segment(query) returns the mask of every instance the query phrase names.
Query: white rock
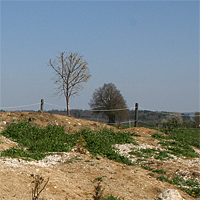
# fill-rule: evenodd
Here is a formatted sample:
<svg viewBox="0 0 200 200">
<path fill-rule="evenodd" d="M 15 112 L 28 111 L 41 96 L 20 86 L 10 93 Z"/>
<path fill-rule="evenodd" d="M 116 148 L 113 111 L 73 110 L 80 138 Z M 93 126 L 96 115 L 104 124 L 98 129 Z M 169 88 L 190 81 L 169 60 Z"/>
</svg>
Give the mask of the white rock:
<svg viewBox="0 0 200 200">
<path fill-rule="evenodd" d="M 167 189 L 157 197 L 156 200 L 184 200 L 180 195 L 178 191 L 174 189 Z"/>
</svg>

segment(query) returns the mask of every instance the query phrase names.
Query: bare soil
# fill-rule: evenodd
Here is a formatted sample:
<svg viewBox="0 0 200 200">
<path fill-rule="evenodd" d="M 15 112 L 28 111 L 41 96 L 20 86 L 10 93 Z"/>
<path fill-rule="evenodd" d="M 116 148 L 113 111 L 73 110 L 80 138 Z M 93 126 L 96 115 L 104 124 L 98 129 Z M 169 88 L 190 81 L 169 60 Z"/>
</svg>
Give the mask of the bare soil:
<svg viewBox="0 0 200 200">
<path fill-rule="evenodd" d="M 72 199 L 81 200 L 92 199 L 95 191 L 94 187 L 97 185 L 99 179 L 103 180 L 101 185 L 104 190 L 103 195 L 110 195 L 127 200 L 153 200 L 166 189 L 177 189 L 182 197 L 187 200 L 191 200 L 195 198 L 180 190 L 168 183 L 157 180 L 158 174 L 149 171 L 137 166 L 129 166 L 106 159 L 102 157 L 94 157 L 88 151 L 85 155 L 72 150 L 72 152 L 61 153 L 57 152 L 54 156 L 49 156 L 40 161 L 27 161 L 19 159 L 4 158 L 0 157 L 0 199 L 26 200 L 31 199 L 31 193 L 33 186 L 31 174 L 42 176 L 46 181 L 49 177 L 49 182 L 40 195 L 40 199 L 51 200 L 59 200 Z M 38 112 L 22 112 L 17 111 L 13 112 L 4 112 L 0 113 L 0 131 L 5 130 L 9 123 L 27 120 L 32 123 L 36 123 L 41 126 L 45 126 L 48 124 L 56 124 L 65 126 L 66 132 L 72 133 L 84 127 L 89 127 L 93 129 L 99 129 L 108 125 L 96 122 L 73 118 L 64 116 Z M 200 158 L 191 159 L 176 158 L 172 160 L 163 161 L 152 159 L 147 160 L 146 165 L 156 169 L 161 169 L 167 172 L 166 177 L 172 178 L 178 175 L 184 178 L 196 178 L 200 181 Z M 160 148 L 157 140 L 150 135 L 158 131 L 141 127 L 133 128 L 125 130 L 127 131 L 141 135 L 141 137 L 132 136 L 139 144 L 139 148 Z M 0 152 L 4 150 L 17 145 L 16 143 L 0 135 Z M 121 154 L 126 156 L 132 147 L 127 144 L 118 147 Z M 131 161 L 135 162 L 134 157 Z M 198 153 L 200 150 L 196 149 Z"/>
</svg>

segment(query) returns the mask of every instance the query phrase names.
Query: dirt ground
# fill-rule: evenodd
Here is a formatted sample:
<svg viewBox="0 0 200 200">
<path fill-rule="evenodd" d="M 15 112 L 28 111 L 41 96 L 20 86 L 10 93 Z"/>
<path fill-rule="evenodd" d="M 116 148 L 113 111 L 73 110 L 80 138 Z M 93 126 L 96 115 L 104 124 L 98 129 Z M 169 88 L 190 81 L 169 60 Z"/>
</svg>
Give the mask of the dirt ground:
<svg viewBox="0 0 200 200">
<path fill-rule="evenodd" d="M 81 200 L 92 199 L 95 192 L 95 187 L 98 183 L 98 179 L 103 181 L 101 183 L 104 195 L 112 195 L 119 198 L 127 200 L 153 200 L 166 189 L 177 189 L 182 197 L 186 200 L 196 199 L 168 183 L 159 181 L 155 172 L 152 177 L 152 172 L 136 166 L 129 166 L 100 157 L 93 157 L 88 151 L 85 155 L 72 150 L 72 152 L 60 153 L 59 152 L 47 157 L 40 161 L 25 161 L 21 159 L 0 158 L 0 199 L 26 200 L 31 199 L 31 191 L 34 186 L 31 174 L 43 176 L 45 182 L 49 177 L 49 182 L 43 191 L 41 192 L 40 199 L 51 200 L 63 200 L 70 199 Z M 52 114 L 36 112 L 22 112 L 16 111 L 14 112 L 0 112 L 0 131 L 4 130 L 10 123 L 27 120 L 32 123 L 36 123 L 42 126 L 49 124 L 53 124 L 64 125 L 66 131 L 71 133 L 84 127 L 90 127 L 93 129 L 99 129 L 107 125 L 101 123 Z M 167 178 L 173 177 L 177 174 L 185 178 L 196 178 L 200 181 L 200 158 L 191 159 L 176 158 L 172 160 L 162 161 L 153 159 L 149 159 L 146 163 L 147 166 L 157 169 L 161 169 L 167 171 Z M 139 148 L 159 148 L 158 141 L 150 136 L 158 131 L 140 127 L 142 128 L 132 128 L 125 130 L 142 136 L 138 137 L 133 136 L 135 140 L 139 143 Z M 16 143 L 0 135 L 0 152 L 4 150 L 17 145 Z M 119 152 L 123 155 L 127 156 L 132 146 L 126 144 L 118 146 Z M 133 164 L 136 159 L 132 158 Z M 199 149 L 195 150 L 200 153 Z"/>
</svg>

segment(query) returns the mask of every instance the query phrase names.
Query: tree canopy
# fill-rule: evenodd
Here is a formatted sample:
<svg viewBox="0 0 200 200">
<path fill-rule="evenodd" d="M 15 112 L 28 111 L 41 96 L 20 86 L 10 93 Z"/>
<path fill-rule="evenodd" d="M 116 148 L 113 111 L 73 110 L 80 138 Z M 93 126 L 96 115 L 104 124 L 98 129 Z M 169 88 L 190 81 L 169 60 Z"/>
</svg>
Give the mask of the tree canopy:
<svg viewBox="0 0 200 200">
<path fill-rule="evenodd" d="M 109 121 L 108 123 L 115 123 L 116 119 L 117 119 L 120 121 L 127 117 L 129 112 L 128 113 L 126 102 L 120 92 L 113 83 L 107 83 L 109 84 L 105 84 L 101 87 L 95 90 L 93 94 L 89 104 L 90 106 L 94 111 L 95 112 L 100 112 L 108 117 Z"/>
</svg>

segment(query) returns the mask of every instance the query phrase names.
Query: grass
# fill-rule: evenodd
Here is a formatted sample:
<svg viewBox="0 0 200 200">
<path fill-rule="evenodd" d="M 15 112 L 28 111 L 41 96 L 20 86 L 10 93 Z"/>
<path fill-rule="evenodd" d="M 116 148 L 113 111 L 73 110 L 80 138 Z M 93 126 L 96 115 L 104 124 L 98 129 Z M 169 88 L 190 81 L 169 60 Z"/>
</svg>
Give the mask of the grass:
<svg viewBox="0 0 200 200">
<path fill-rule="evenodd" d="M 130 165 L 132 165 L 131 161 L 127 158 L 123 156 L 122 156 L 115 152 L 112 146 L 115 144 L 121 144 L 130 143 L 137 144 L 133 138 L 131 137 L 130 133 L 122 132 L 123 131 L 117 132 L 113 131 L 115 130 L 109 129 L 104 129 L 96 131 L 93 131 L 89 129 L 84 129 L 76 133 L 81 134 L 84 139 L 86 144 L 85 147 L 91 154 L 96 155 L 94 156 L 100 155 L 107 158 L 112 160 Z"/>
<path fill-rule="evenodd" d="M 10 138 L 17 142 L 21 148 L 12 148 L 1 152 L 1 156 L 19 157 L 28 158 L 32 158 L 38 160 L 39 160 L 45 157 L 48 153 L 49 152 L 66 152 L 70 151 L 75 144 L 76 139 L 77 135 L 69 135 L 65 133 L 64 128 L 64 127 L 53 125 L 49 125 L 45 128 L 40 128 L 31 124 L 28 122 L 21 122 L 17 123 L 12 123 L 12 124 L 8 126 L 6 130 L 0 133 L 6 137 Z M 26 146 L 27 150 L 22 149 Z"/>
<path fill-rule="evenodd" d="M 170 139 L 173 139 L 180 142 L 190 145 L 195 147 L 200 148 L 200 130 L 196 129 L 179 129 L 175 132 L 172 132 L 169 136 Z"/>
<path fill-rule="evenodd" d="M 179 157 L 183 156 L 189 158 L 191 158 L 200 157 L 198 153 L 196 153 L 194 149 L 190 146 L 187 144 L 181 142 L 173 141 L 163 141 L 159 142 L 162 146 L 163 147 L 167 149 L 168 151 L 168 153 L 172 154 Z"/>
<path fill-rule="evenodd" d="M 186 181 L 183 179 L 177 176 L 171 179 L 169 179 L 163 175 L 161 177 L 160 175 L 157 179 L 163 182 L 167 182 L 171 184 L 178 186 L 176 187 L 186 192 L 192 196 L 196 198 L 199 198 L 200 196 L 200 184 L 196 181 L 198 180 L 192 179 L 190 179 Z"/>
<path fill-rule="evenodd" d="M 172 154 L 176 156 L 181 157 L 191 158 L 200 157 L 198 153 L 196 153 L 194 149 L 190 146 L 193 146 L 199 148 L 200 148 L 200 132 L 199 130 L 181 129 L 177 129 L 177 131 L 172 131 L 174 132 L 169 133 L 169 135 L 165 136 L 162 135 L 157 133 L 152 135 L 153 138 L 160 140 L 159 144 L 160 143 L 163 149 L 164 147 L 167 151 L 167 153 Z"/>
<path fill-rule="evenodd" d="M 102 156 L 115 161 L 131 165 L 131 161 L 127 158 L 116 153 L 112 146 L 115 144 L 119 144 L 130 143 L 137 144 L 130 134 L 122 131 L 116 132 L 112 129 L 105 129 L 93 131 L 90 129 L 83 129 L 73 134 L 68 134 L 64 131 L 64 127 L 55 125 L 49 125 L 45 128 L 38 127 L 28 122 L 21 122 L 17 123 L 13 123 L 8 126 L 6 130 L 1 132 L 1 134 L 15 141 L 19 144 L 20 148 L 11 148 L 7 150 L 1 152 L 1 156 L 20 157 L 27 159 L 31 158 L 34 159 L 39 160 L 43 158 L 50 152 L 69 152 L 76 144 L 81 145 L 91 153 L 95 156 L 101 155 Z M 24 150 L 25 147 L 28 150 Z"/>
<path fill-rule="evenodd" d="M 180 157 L 191 158 L 200 157 L 200 155 L 197 153 L 195 151 L 192 147 L 200 148 L 200 131 L 198 130 L 177 128 L 170 131 L 168 129 L 167 134 L 169 135 L 165 136 L 157 133 L 152 135 L 153 138 L 160 140 L 161 147 L 166 149 L 165 153 L 176 155 L 174 156 Z M 163 175 L 158 177 L 158 179 L 164 182 L 167 182 L 171 184 L 175 185 L 180 189 L 186 192 L 192 196 L 196 198 L 200 198 L 200 186 L 199 182 L 195 179 L 190 179 L 186 181 L 180 177 L 177 176 L 171 179 L 169 179 Z"/>
<path fill-rule="evenodd" d="M 10 138 L 19 144 L 18 148 L 13 147 L 1 152 L 1 156 L 7 156 L 15 158 L 21 158 L 29 160 L 34 159 L 39 160 L 43 158 L 51 152 L 66 152 L 71 151 L 74 146 L 80 147 L 80 153 L 84 153 L 86 148 L 93 156 L 99 159 L 102 156 L 115 161 L 130 165 L 132 165 L 131 161 L 127 158 L 118 154 L 118 153 L 114 151 L 113 144 L 119 144 L 132 143 L 137 145 L 132 136 L 140 136 L 122 131 L 116 132 L 112 129 L 93 130 L 86 128 L 72 134 L 68 134 L 64 131 L 64 127 L 55 125 L 49 125 L 45 128 L 43 128 L 33 125 L 28 122 L 11 123 L 6 129 L 0 133 L 4 136 Z M 198 148 L 200 148 L 200 134 L 199 130 L 176 129 L 177 131 L 168 132 L 167 136 L 157 133 L 152 135 L 153 138 L 160 140 L 160 144 L 164 150 L 150 149 L 151 148 L 143 149 L 134 149 L 129 153 L 138 157 L 137 164 L 148 158 L 153 158 L 161 160 L 172 159 L 172 155 L 179 157 L 192 158 L 199 157 L 199 153 L 198 155 L 191 146 Z M 190 179 L 186 181 L 177 176 L 172 179 L 169 179 L 163 175 L 167 174 L 165 171 L 148 167 L 141 164 L 140 166 L 148 170 L 161 175 L 157 178 L 162 181 L 170 183 L 185 191 L 189 194 L 195 197 L 200 197 L 200 185 L 196 180 Z M 108 200 L 110 199 L 117 200 L 112 195 L 104 198 Z M 74 162 L 73 158 L 67 162 Z"/>
<path fill-rule="evenodd" d="M 166 171 L 165 171 L 161 169 L 155 169 L 148 166 L 142 165 L 141 166 L 141 167 L 147 170 L 151 171 L 155 173 L 162 174 L 166 174 Z"/>
<path fill-rule="evenodd" d="M 172 159 L 174 158 L 168 154 L 170 153 L 166 152 L 168 151 L 164 151 L 148 148 L 144 149 L 136 149 L 128 153 L 131 155 L 135 155 L 136 157 L 147 158 L 153 158 L 161 160 Z"/>
<path fill-rule="evenodd" d="M 162 140 L 163 139 L 168 140 L 172 140 L 172 139 L 178 142 L 192 146 L 198 148 L 200 148 L 200 130 L 196 129 L 175 129 L 172 131 L 167 133 L 169 134 L 166 136 L 163 135 L 158 133 L 152 134 L 152 137 L 156 139 Z"/>
</svg>

